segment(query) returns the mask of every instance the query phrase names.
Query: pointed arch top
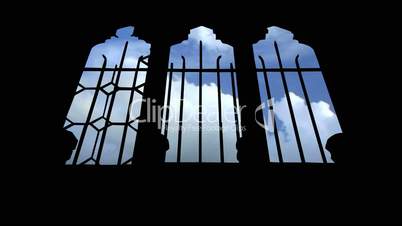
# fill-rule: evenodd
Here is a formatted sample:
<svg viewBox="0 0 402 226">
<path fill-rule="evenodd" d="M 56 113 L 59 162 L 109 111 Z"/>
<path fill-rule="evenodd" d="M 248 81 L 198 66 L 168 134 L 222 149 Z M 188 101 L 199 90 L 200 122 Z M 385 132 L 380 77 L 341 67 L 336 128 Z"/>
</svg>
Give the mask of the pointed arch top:
<svg viewBox="0 0 402 226">
<path fill-rule="evenodd" d="M 255 56 L 255 60 L 257 67 L 262 67 L 261 63 L 262 62 L 258 59 L 260 55 L 264 60 L 267 68 L 279 68 L 279 63 L 276 55 L 275 48 L 275 42 L 280 53 L 282 63 L 284 68 L 296 68 L 296 58 L 298 57 L 299 62 L 301 67 L 306 68 L 319 68 L 319 64 L 315 53 L 313 49 L 309 46 L 299 42 L 298 40 L 294 39 L 294 34 L 290 31 L 276 26 L 272 26 L 267 28 L 265 39 L 259 41 L 253 45 Z"/>
<path fill-rule="evenodd" d="M 149 55 L 151 46 L 146 42 L 133 35 L 135 27 L 133 26 L 129 26 L 118 29 L 115 34 L 112 36 L 103 43 L 101 43 L 93 47 L 87 60 L 86 67 L 100 67 L 103 62 L 102 54 L 107 58 L 107 67 L 113 67 L 119 64 L 121 60 L 122 51 L 126 42 L 128 43 L 127 52 L 124 61 L 123 67 L 135 67 L 138 61 L 139 57 Z"/>
<path fill-rule="evenodd" d="M 200 68 L 200 45 L 202 50 L 202 68 L 216 68 L 216 60 L 221 55 L 220 64 L 222 68 L 230 68 L 230 63 L 234 63 L 234 54 L 232 46 L 224 43 L 221 40 L 217 39 L 215 34 L 213 30 L 204 26 L 200 26 L 195 28 L 191 29 L 187 39 L 175 45 L 171 46 L 170 53 L 170 63 L 173 63 L 174 67 L 181 67 L 182 63 L 182 55 L 186 60 L 186 67 L 191 68 Z"/>
</svg>

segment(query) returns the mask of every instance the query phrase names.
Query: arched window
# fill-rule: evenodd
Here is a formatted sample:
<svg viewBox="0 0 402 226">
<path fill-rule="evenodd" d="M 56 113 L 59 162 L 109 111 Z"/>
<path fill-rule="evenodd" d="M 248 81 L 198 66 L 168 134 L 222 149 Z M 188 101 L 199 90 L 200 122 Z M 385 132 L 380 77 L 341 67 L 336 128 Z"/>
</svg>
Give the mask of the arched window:
<svg viewBox="0 0 402 226">
<path fill-rule="evenodd" d="M 234 59 L 234 49 L 217 39 L 212 29 L 201 26 L 190 30 L 187 41 L 171 46 L 169 60 L 161 131 L 169 140 L 170 148 L 166 155 L 165 162 L 215 162 L 226 163 L 237 162 L 236 141 L 242 136 Z M 256 110 L 262 110 L 264 121 L 258 123 L 265 128 L 270 162 L 331 162 L 330 154 L 324 149 L 326 141 L 331 135 L 342 132 L 315 54 L 312 48 L 295 40 L 291 32 L 277 27 L 269 27 L 266 38 L 253 45 L 260 95 L 263 104 Z M 147 58 L 150 53 L 150 45 L 133 36 L 134 27 L 125 27 L 117 31 L 115 36 L 92 48 L 66 119 L 64 128 L 74 133 L 78 140 L 78 144 L 67 164 L 88 164 L 123 165 L 132 163 L 139 116 L 143 99 L 143 88 L 148 68 Z"/>
<path fill-rule="evenodd" d="M 170 52 L 170 61 L 168 73 L 168 79 L 165 98 L 165 106 L 169 109 L 165 114 L 166 123 L 163 129 L 170 142 L 170 149 L 167 153 L 166 162 L 237 162 L 235 144 L 240 132 L 238 126 L 235 107 L 237 103 L 233 48 L 217 39 L 212 29 L 201 26 L 191 30 L 187 40 L 171 47 Z"/>
<path fill-rule="evenodd" d="M 253 45 L 261 97 L 263 104 L 264 123 L 266 131 L 270 162 L 331 162 L 330 154 L 324 149 L 326 141 L 331 135 L 342 132 L 317 59 L 313 49 L 295 40 L 292 33 L 278 27 L 269 27 L 266 38 Z"/>
<path fill-rule="evenodd" d="M 135 120 L 140 111 L 142 96 L 142 89 L 147 69 L 147 59 L 150 49 L 150 45 L 143 41 L 133 36 L 134 26 L 118 29 L 115 36 L 92 48 L 77 88 L 75 95 L 68 113 L 64 128 L 74 133 L 78 140 L 77 146 L 67 164 L 125 164 L 133 155 L 137 126 Z"/>
</svg>

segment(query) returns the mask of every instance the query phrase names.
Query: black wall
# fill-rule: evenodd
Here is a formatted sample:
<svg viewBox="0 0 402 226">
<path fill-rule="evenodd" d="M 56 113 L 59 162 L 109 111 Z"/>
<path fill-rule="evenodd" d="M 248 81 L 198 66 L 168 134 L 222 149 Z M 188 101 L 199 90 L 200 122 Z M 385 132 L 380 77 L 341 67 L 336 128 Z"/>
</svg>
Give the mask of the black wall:
<svg viewBox="0 0 402 226">
<path fill-rule="evenodd" d="M 114 1 L 107 3 L 96 2 L 76 3 L 25 3 L 12 8 L 11 16 L 7 18 L 7 35 L 15 44 L 9 46 L 12 69 L 8 72 L 12 81 L 6 85 L 8 89 L 2 98 L 10 107 L 5 109 L 7 115 L 13 116 L 17 120 L 6 120 L 10 129 L 5 138 L 11 145 L 4 149 L 7 155 L 3 165 L 6 176 L 5 185 L 7 220 L 20 221 L 115 222 L 119 221 L 136 222 L 256 222 L 343 222 L 347 221 L 380 222 L 395 219 L 396 208 L 391 205 L 398 202 L 396 150 L 389 141 L 396 133 L 379 128 L 383 124 L 393 124 L 382 109 L 396 108 L 390 97 L 395 93 L 387 71 L 391 63 L 390 55 L 378 51 L 391 48 L 396 36 L 392 8 L 368 3 L 288 2 L 282 4 L 271 1 L 247 1 L 242 3 L 209 1 L 187 1 L 171 3 L 129 1 L 123 2 Z M 154 31 L 168 33 L 184 28 L 188 30 L 199 25 L 223 29 L 266 27 L 274 25 L 293 31 L 296 39 L 311 46 L 315 51 L 324 72 L 325 78 L 343 130 L 349 137 L 348 151 L 361 154 L 363 160 L 348 167 L 295 166 L 269 167 L 254 169 L 213 165 L 199 167 L 187 166 L 169 166 L 159 169 L 115 168 L 74 168 L 55 166 L 49 156 L 59 144 L 56 135 L 62 125 L 83 67 L 91 47 L 114 34 L 116 29 L 129 25 L 140 27 L 138 36 Z"/>
</svg>

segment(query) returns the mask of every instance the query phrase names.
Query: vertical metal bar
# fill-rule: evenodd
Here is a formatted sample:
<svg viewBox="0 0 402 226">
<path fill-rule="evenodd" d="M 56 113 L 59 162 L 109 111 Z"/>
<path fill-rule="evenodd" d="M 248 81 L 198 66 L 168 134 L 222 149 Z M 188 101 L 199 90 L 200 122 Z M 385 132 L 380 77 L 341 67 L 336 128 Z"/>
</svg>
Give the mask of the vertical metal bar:
<svg viewBox="0 0 402 226">
<path fill-rule="evenodd" d="M 216 61 L 217 67 L 217 82 L 218 100 L 218 111 L 219 121 L 219 125 L 220 151 L 220 160 L 222 164 L 224 161 L 224 152 L 223 133 L 222 114 L 221 91 L 220 72 L 220 62 L 221 56 L 219 56 Z"/>
<path fill-rule="evenodd" d="M 100 131 L 97 131 L 97 133 L 94 144 L 92 151 L 91 157 L 89 158 L 93 159 L 94 157 L 95 152 L 96 148 L 96 145 L 98 141 L 100 133 Z"/>
<path fill-rule="evenodd" d="M 95 140 L 94 145 L 91 156 L 91 159 L 95 161 L 94 157 L 96 149 L 96 145 L 100 137 L 99 138 L 100 132 L 97 132 L 97 135 Z M 107 108 L 107 104 L 109 100 L 109 95 L 107 95 L 106 98 L 105 105 L 102 112 L 102 117 L 105 117 L 106 110 Z M 111 82 L 112 80 L 112 83 L 115 77 L 115 74 L 117 69 L 117 65 L 116 65 L 112 74 Z M 88 161 L 85 161 L 80 164 L 84 164 Z M 104 132 L 103 130 L 102 133 Z M 106 121 L 105 123 L 107 123 Z"/>
<path fill-rule="evenodd" d="M 94 164 L 98 165 L 100 164 L 100 160 L 104 145 L 104 143 L 107 132 L 108 127 L 105 127 L 104 131 L 101 138 L 99 149 L 97 156 L 96 163 Z M 128 45 L 128 42 L 126 42 L 124 47 L 120 63 L 117 73 L 116 79 L 116 83 L 114 84 L 118 85 L 120 77 L 122 67 L 124 62 L 127 49 Z M 109 122 L 111 114 L 115 98 L 116 94 L 116 92 L 114 92 L 111 94 L 111 98 L 109 106 L 108 113 L 106 118 Z"/>
<path fill-rule="evenodd" d="M 81 151 L 84 138 L 88 128 L 95 105 L 99 91 L 99 88 L 101 84 L 106 66 L 107 62 L 106 56 L 102 55 L 103 59 L 104 59 L 98 82 L 97 83 L 93 98 L 91 104 L 86 120 L 86 121 L 83 127 L 83 131 L 82 132 L 78 143 L 77 146 L 76 152 L 72 164 L 75 165 L 77 164 L 78 158 Z"/>
<path fill-rule="evenodd" d="M 199 64 L 200 68 L 199 73 L 199 162 L 202 162 L 202 67 L 203 69 L 202 61 L 202 41 L 200 41 L 199 44 Z"/>
<path fill-rule="evenodd" d="M 107 107 L 109 107 L 107 105 L 109 101 L 109 95 L 107 95 L 106 98 L 105 104 L 102 114 L 103 117 L 105 117 Z M 115 71 L 113 73 L 112 82 L 113 80 L 113 76 L 114 78 Z M 115 69 L 116 71 L 117 70 L 117 66 L 116 65 Z"/>
<path fill-rule="evenodd" d="M 168 132 L 169 114 L 170 103 L 171 93 L 172 78 L 173 70 L 173 63 L 171 63 L 170 67 L 169 78 L 168 89 L 167 96 L 167 100 L 165 112 L 166 112 L 165 119 L 165 129 L 164 136 L 167 137 Z"/>
<path fill-rule="evenodd" d="M 95 161 L 94 157 L 96 149 L 96 145 L 99 139 L 100 131 L 97 131 L 97 133 L 94 144 L 91 156 L 89 160 L 91 159 Z M 102 117 L 106 116 L 105 115 L 106 110 L 108 101 L 109 100 L 109 96 L 107 94 L 104 108 L 102 112 Z M 111 81 L 113 82 L 115 76 L 115 72 L 114 70 L 112 76 Z M 80 164 L 81 165 L 82 163 L 82 165 L 86 163 L 87 162 L 89 161 L 85 161 Z M 114 67 L 117 68 L 117 67 L 118 66 Z M 103 131 L 102 132 L 103 134 Z"/>
<path fill-rule="evenodd" d="M 105 117 L 106 111 L 108 106 L 109 98 L 110 98 L 109 95 L 106 95 L 106 99 L 104 107 L 102 113 L 102 117 Z M 112 73 L 111 83 L 112 81 L 113 83 L 113 79 L 114 80 L 117 69 L 117 65 L 116 64 Z"/>
<path fill-rule="evenodd" d="M 236 99 L 237 97 L 235 87 L 235 82 L 236 84 L 233 65 L 232 63 L 230 64 L 231 80 L 232 91 L 233 103 L 234 116 L 236 131 L 236 137 L 238 141 L 240 137 L 240 131 L 238 117 L 238 107 Z"/>
<path fill-rule="evenodd" d="M 272 97 L 268 80 L 267 69 L 266 71 L 265 62 L 264 60 L 260 55 L 259 58 L 262 64 L 263 70 L 264 80 L 266 89 L 267 99 L 268 97 L 269 110 L 271 117 L 272 122 L 274 130 L 274 135 L 277 149 L 278 157 L 280 163 L 283 163 L 283 159 L 282 154 L 280 141 L 277 127 L 274 110 L 273 109 Z"/>
<path fill-rule="evenodd" d="M 294 113 L 289 94 L 289 92 L 287 84 L 285 77 L 285 74 L 283 70 L 283 67 L 278 46 L 277 42 L 275 40 L 274 45 L 275 49 L 279 65 L 281 74 L 281 77 L 284 88 L 288 106 L 290 112 L 292 124 L 293 126 L 297 144 L 299 150 L 301 161 L 303 164 L 305 161 L 305 159 L 301 143 L 299 134 L 295 117 Z"/>
<path fill-rule="evenodd" d="M 130 94 L 127 112 L 126 115 L 125 124 L 123 129 L 122 140 L 119 153 L 117 166 L 118 165 L 121 165 L 121 163 L 123 155 L 125 142 L 128 128 L 130 116 L 131 104 L 133 100 L 134 94 L 134 90 L 136 83 L 138 72 L 139 66 L 140 68 L 140 63 L 142 59 L 142 57 L 141 55 L 137 62 L 136 70 L 134 76 L 133 82 L 132 84 L 132 88 L 130 92 Z"/>
<path fill-rule="evenodd" d="M 180 104 L 179 123 L 178 140 L 177 159 L 178 164 L 181 160 L 181 150 L 182 144 L 181 146 L 182 134 L 182 129 L 183 111 L 184 94 L 185 76 L 185 59 L 182 55 L 183 66 L 182 64 L 183 69 L 182 72 L 181 87 Z"/>
<path fill-rule="evenodd" d="M 301 70 L 299 62 L 299 55 L 297 55 L 295 60 L 297 69 L 298 75 L 301 85 L 305 99 L 306 103 L 312 123 L 314 131 L 316 137 L 320 152 L 322 158 L 324 163 L 327 163 L 327 159 L 326 159 L 323 146 L 318 129 L 316 122 L 315 117 L 313 113 L 311 104 L 310 100 L 305 84 L 303 76 Z"/>
</svg>

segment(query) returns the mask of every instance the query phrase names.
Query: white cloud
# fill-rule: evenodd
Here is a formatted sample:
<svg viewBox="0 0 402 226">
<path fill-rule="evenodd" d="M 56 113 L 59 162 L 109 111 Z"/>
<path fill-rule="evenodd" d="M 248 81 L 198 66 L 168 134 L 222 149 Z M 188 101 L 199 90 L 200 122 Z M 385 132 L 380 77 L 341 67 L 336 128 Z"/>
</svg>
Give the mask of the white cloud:
<svg viewBox="0 0 402 226">
<path fill-rule="evenodd" d="M 181 64 L 181 55 L 185 55 L 188 67 L 198 68 L 197 52 L 199 39 L 203 41 L 205 47 L 204 54 L 204 67 L 216 67 L 216 57 L 222 55 L 222 67 L 228 67 L 229 63 L 234 62 L 233 55 L 233 48 L 217 40 L 212 30 L 205 27 L 199 27 L 191 30 L 188 40 L 171 47 L 170 61 L 175 63 L 176 67 Z M 219 141 L 218 118 L 217 87 L 215 83 L 203 84 L 203 131 L 202 135 L 203 143 L 203 162 L 219 162 Z M 101 66 L 103 53 L 108 57 L 108 66 L 111 67 L 119 63 L 124 42 L 128 40 L 129 44 L 124 66 L 133 68 L 140 56 L 149 54 L 149 44 L 130 36 L 119 39 L 113 38 L 93 48 L 86 66 Z M 182 162 L 198 161 L 198 92 L 199 86 L 186 80 L 185 87 L 184 110 L 185 121 L 183 125 L 184 129 L 182 148 Z M 302 97 L 289 93 L 295 114 L 307 162 L 317 162 L 321 160 L 305 101 Z M 285 161 L 299 161 L 293 130 L 285 97 L 273 100 L 276 118 L 282 125 L 279 132 L 283 154 Z M 222 93 L 223 126 L 225 158 L 225 162 L 236 162 L 236 131 L 234 126 L 233 99 L 230 94 Z M 341 131 L 336 115 L 330 108 L 330 104 L 323 101 L 311 103 L 324 146 L 328 137 Z M 175 161 L 177 148 L 177 133 L 179 109 L 180 79 L 176 78 L 172 83 L 169 135 L 170 149 L 167 154 L 167 161 Z M 121 128 L 113 127 L 108 130 L 103 154 L 101 159 L 103 164 L 116 164 L 121 138 Z M 68 115 L 71 120 L 77 122 L 84 122 L 92 99 L 93 91 L 85 91 L 75 96 Z M 277 39 L 284 43 L 290 43 L 290 47 L 283 53 L 285 59 L 290 59 L 303 49 L 299 43 L 293 39 L 293 34 L 283 29 L 271 28 L 271 39 Z M 89 157 L 95 140 L 95 130 L 90 126 L 83 145 L 82 155 L 80 161 Z M 115 103 L 118 107 L 113 109 L 111 119 L 124 118 L 128 97 L 120 94 Z M 263 42 L 259 47 L 254 49 L 257 55 L 266 53 L 265 60 L 272 58 L 272 40 L 269 42 Z M 106 98 L 101 92 L 93 113 L 100 116 L 105 104 Z M 135 143 L 135 139 L 129 139 L 124 154 L 124 159 L 129 158 Z M 275 162 L 275 155 L 274 150 L 275 144 L 271 129 L 268 138 L 269 148 Z M 83 74 L 81 83 L 94 83 L 96 76 Z M 73 131 L 78 138 L 82 127 L 73 126 L 69 130 Z M 135 132 L 129 130 L 130 137 L 135 137 Z M 123 80 L 124 85 L 130 84 L 130 80 Z M 119 30 L 118 35 L 124 35 L 124 30 Z"/>
<path fill-rule="evenodd" d="M 218 95 L 217 87 L 215 83 L 209 83 L 202 86 L 203 92 L 203 117 L 202 131 L 203 149 L 203 161 L 208 162 L 220 162 L 219 151 L 218 110 L 217 94 Z M 198 162 L 198 115 L 198 94 L 199 86 L 185 81 L 185 95 L 183 109 L 183 128 L 182 151 L 182 162 Z M 224 143 L 225 162 L 236 162 L 236 152 L 235 148 L 236 138 L 236 131 L 234 125 L 233 99 L 231 95 L 226 94 L 222 94 L 221 98 L 222 108 Z M 167 161 L 176 161 L 177 153 L 178 126 L 179 116 L 179 103 L 181 81 L 177 79 L 172 82 L 171 102 L 169 122 L 169 131 L 168 136 L 170 144 L 170 149 L 167 154 Z"/>
<path fill-rule="evenodd" d="M 117 30 L 116 35 L 118 38 L 112 37 L 104 42 L 93 47 L 88 58 L 86 65 L 88 67 L 101 67 L 103 63 L 103 59 L 102 55 L 105 55 L 107 59 L 107 67 L 113 67 L 120 64 L 121 57 L 123 49 L 125 43 L 128 42 L 128 45 L 123 67 L 136 67 L 139 57 L 149 55 L 150 49 L 149 44 L 133 36 L 134 27 L 127 27 Z M 101 160 L 101 164 L 116 164 L 121 142 L 122 126 L 110 126 L 107 132 Z M 68 118 L 74 122 L 85 122 L 92 102 L 94 90 L 85 90 L 75 96 L 68 114 Z M 125 121 L 128 106 L 129 94 L 126 90 L 117 93 L 111 116 L 111 121 Z M 96 130 L 89 126 L 84 139 L 78 162 L 79 164 L 91 156 L 96 137 Z M 101 116 L 106 104 L 106 95 L 101 92 L 99 92 L 91 119 L 92 121 Z M 81 77 L 80 83 L 86 87 L 95 87 L 99 77 L 99 72 L 84 72 Z M 123 161 L 128 158 L 131 153 L 134 146 L 135 136 L 135 132 L 129 128 L 127 136 L 131 139 L 127 139 L 125 149 L 123 156 Z M 119 86 L 130 87 L 132 83 L 134 74 L 133 72 L 121 72 Z M 79 139 L 82 127 L 76 125 L 67 129 L 74 133 Z M 102 85 L 110 81 L 112 72 L 105 72 Z M 141 84 L 145 78 L 143 72 L 140 72 L 137 81 L 137 85 Z M 142 98 L 136 92 L 134 99 Z M 74 154 L 73 156 L 66 164 L 71 164 Z M 101 131 L 96 145 L 99 145 Z M 97 123 L 101 128 L 104 123 Z M 139 115 L 139 110 L 134 113 Z M 95 149 L 97 152 L 98 146 Z M 110 104 L 110 97 L 108 101 Z"/>
<path fill-rule="evenodd" d="M 216 39 L 216 35 L 212 32 L 214 30 L 201 26 L 191 30 L 187 40 L 182 41 L 182 42 L 171 47 L 170 56 L 170 62 L 173 63 L 176 68 L 182 66 L 182 60 L 181 56 L 184 56 L 186 60 L 186 68 L 199 68 L 199 41 L 202 41 L 203 45 L 203 68 L 216 68 L 216 60 L 218 56 L 222 56 L 220 63 L 221 68 L 229 68 L 230 64 L 234 62 L 233 53 L 233 48 L 229 45 L 223 43 L 219 40 Z"/>
<path fill-rule="evenodd" d="M 322 162 L 321 157 L 310 117 L 305 100 L 301 97 L 292 92 L 289 93 L 289 94 L 295 116 L 305 158 L 307 162 Z M 279 130 L 279 136 L 281 140 L 282 156 L 283 154 L 284 161 L 295 162 L 299 162 L 300 158 L 297 146 L 291 119 L 286 99 L 284 96 L 278 100 L 273 99 L 275 115 L 276 119 L 280 121 L 283 126 Z M 312 108 L 322 142 L 325 148 L 326 140 L 333 134 L 341 132 L 338 120 L 334 112 L 332 112 L 328 103 L 321 101 L 311 103 Z M 276 146 L 272 128 L 269 130 L 268 141 L 269 145 L 273 150 L 269 151 L 275 162 L 277 159 Z M 326 159 L 331 161 L 329 152 L 325 151 Z M 269 122 L 271 122 L 271 118 L 269 116 Z"/>
<path fill-rule="evenodd" d="M 223 43 L 219 40 L 216 39 L 216 35 L 214 34 L 213 30 L 203 26 L 201 26 L 191 30 L 189 35 L 189 39 L 192 39 L 198 42 L 202 40 L 203 44 L 207 49 L 212 50 L 225 51 L 230 49 L 231 47 L 228 45 Z"/>
<path fill-rule="evenodd" d="M 67 118 L 74 122 L 85 122 L 88 113 L 91 105 L 94 93 L 94 91 L 90 90 L 86 90 L 88 91 L 83 91 L 75 96 L 71 105 L 70 109 L 68 113 Z"/>
<path fill-rule="evenodd" d="M 187 161 L 191 162 L 198 161 L 198 86 L 186 81 L 185 86 L 184 117 L 183 129 L 184 129 L 182 144 L 182 161 Z M 203 92 L 208 94 L 203 96 L 203 149 L 204 161 L 219 161 L 219 133 L 215 130 L 207 130 L 207 128 L 216 128 L 218 124 L 217 105 L 217 89 L 216 84 L 212 83 L 208 85 L 203 85 Z M 306 104 L 304 99 L 291 92 L 290 96 L 305 156 L 307 162 L 322 162 L 321 156 L 319 150 Z M 296 162 L 300 161 L 299 155 L 287 103 L 285 97 L 278 100 L 273 100 L 276 117 L 283 125 L 279 131 L 283 156 L 285 162 Z M 326 141 L 331 135 L 341 132 L 336 114 L 332 112 L 328 103 L 321 101 L 311 103 L 318 128 L 324 148 Z M 231 95 L 227 94 L 222 94 L 222 111 L 225 116 L 224 125 L 224 145 L 226 160 L 230 162 L 236 162 L 236 150 L 235 145 L 236 141 L 233 111 L 233 100 Z M 179 112 L 180 80 L 176 80 L 172 82 L 171 111 L 169 129 L 170 150 L 166 160 L 176 162 L 177 135 Z M 268 140 L 270 151 L 273 161 L 277 161 L 277 157 L 275 151 L 275 142 L 273 134 L 269 133 Z M 325 152 L 327 160 L 331 161 L 329 153 Z"/>
<path fill-rule="evenodd" d="M 319 66 L 314 50 L 310 47 L 304 44 L 299 43 L 294 37 L 293 33 L 287 30 L 274 26 L 267 28 L 268 31 L 264 40 L 261 40 L 254 44 L 253 47 L 255 54 L 255 58 L 257 66 L 261 68 L 260 60 L 257 56 L 262 56 L 265 61 L 266 67 L 279 67 L 279 66 L 274 46 L 274 42 L 277 42 L 280 53 L 282 63 L 284 67 L 289 67 L 293 68 L 296 67 L 295 60 L 297 55 L 299 55 L 299 62 L 301 67 L 319 67 Z"/>
<path fill-rule="evenodd" d="M 219 162 L 219 141 L 218 122 L 217 87 L 215 83 L 203 84 L 203 161 L 210 162 Z M 198 162 L 198 85 L 193 84 L 186 81 L 185 86 L 184 113 L 182 148 L 182 162 Z M 307 162 L 321 162 L 321 159 L 306 104 L 304 99 L 291 92 L 290 96 Z M 276 117 L 283 125 L 279 131 L 281 141 L 282 153 L 285 161 L 290 162 L 296 162 L 300 161 L 291 121 L 286 100 L 287 98 L 283 97 L 277 100 L 273 100 Z M 237 162 L 236 153 L 237 151 L 235 147 L 236 139 L 233 110 L 233 99 L 231 95 L 227 94 L 222 94 L 222 102 L 225 162 Z M 322 141 L 325 147 L 326 140 L 332 135 L 341 132 L 337 118 L 334 112 L 332 112 L 328 103 L 320 101 L 311 104 L 318 127 Z M 176 79 L 172 83 L 171 103 L 169 129 L 169 134 L 170 149 L 167 154 L 167 161 L 176 161 L 177 147 L 177 137 L 179 113 L 180 80 Z M 116 128 L 108 129 L 108 135 L 106 139 L 102 160 L 103 164 L 115 164 L 117 159 L 118 152 L 121 139 L 121 130 Z M 77 96 L 68 115 L 77 120 L 77 117 L 84 119 L 92 97 L 85 94 L 81 96 Z M 91 128 L 86 138 L 88 142 L 84 142 L 81 161 L 88 157 L 95 138 L 95 131 Z M 268 139 L 268 143 L 272 160 L 276 162 L 275 142 L 273 134 L 269 132 Z M 134 145 L 134 140 L 131 141 L 127 149 L 130 153 Z M 121 107 L 115 109 L 120 110 L 115 112 L 124 112 Z M 326 152 L 327 160 L 330 156 Z M 78 137 L 78 132 L 74 131 Z M 128 153 L 129 152 L 125 152 L 125 157 Z"/>
<path fill-rule="evenodd" d="M 125 43 L 128 42 L 128 45 L 126 53 L 126 56 L 123 67 L 136 67 L 138 58 L 141 56 L 145 56 L 149 55 L 150 51 L 150 44 L 146 43 L 145 41 L 141 40 L 134 36 L 131 36 L 134 30 L 134 27 L 128 27 L 117 30 L 116 35 L 120 38 L 112 37 L 104 42 L 93 47 L 87 61 L 86 66 L 89 67 L 102 67 L 103 59 L 102 55 L 105 55 L 107 59 L 107 67 L 113 67 L 116 65 L 120 65 L 121 58 L 123 51 Z"/>
</svg>

